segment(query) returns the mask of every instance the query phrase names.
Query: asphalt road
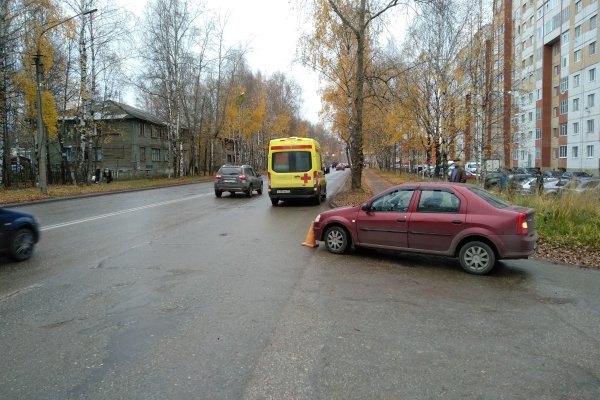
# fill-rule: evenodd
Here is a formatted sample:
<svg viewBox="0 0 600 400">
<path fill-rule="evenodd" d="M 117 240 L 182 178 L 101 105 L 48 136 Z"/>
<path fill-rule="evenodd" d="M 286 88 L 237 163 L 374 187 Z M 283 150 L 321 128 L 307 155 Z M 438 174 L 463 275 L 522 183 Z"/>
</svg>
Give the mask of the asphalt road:
<svg viewBox="0 0 600 400">
<path fill-rule="evenodd" d="M 301 203 L 272 207 L 266 193 L 262 195 L 215 198 L 209 183 L 32 205 L 22 208 L 37 214 L 43 225 L 42 239 L 32 260 L 18 264 L 0 258 L 0 399 L 526 399 L 600 399 L 600 272 L 528 260 L 503 262 L 491 276 L 466 275 L 455 260 L 401 254 L 362 252 L 339 256 L 328 253 L 322 244 L 317 250 L 301 246 L 313 218 L 328 206 L 315 206 Z M 348 172 L 333 172 L 328 176 L 330 194 L 337 190 Z"/>
</svg>

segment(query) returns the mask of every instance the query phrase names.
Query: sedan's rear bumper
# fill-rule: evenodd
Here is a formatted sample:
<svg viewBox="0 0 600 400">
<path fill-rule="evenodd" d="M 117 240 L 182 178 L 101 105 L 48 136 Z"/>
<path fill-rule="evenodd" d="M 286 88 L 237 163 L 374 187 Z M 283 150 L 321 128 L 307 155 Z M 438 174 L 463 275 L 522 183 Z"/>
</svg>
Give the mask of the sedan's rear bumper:
<svg viewBox="0 0 600 400">
<path fill-rule="evenodd" d="M 539 235 L 536 233 L 527 236 L 517 235 L 508 235 L 503 237 L 502 239 L 505 250 L 499 255 L 499 259 L 520 259 L 527 258 L 535 252 L 539 239 Z"/>
</svg>

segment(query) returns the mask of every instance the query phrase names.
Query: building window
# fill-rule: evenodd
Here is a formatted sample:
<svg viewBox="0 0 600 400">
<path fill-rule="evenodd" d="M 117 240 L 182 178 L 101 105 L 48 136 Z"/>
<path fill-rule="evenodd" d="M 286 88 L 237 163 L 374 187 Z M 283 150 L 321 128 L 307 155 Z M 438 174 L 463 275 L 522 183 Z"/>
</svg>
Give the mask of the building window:
<svg viewBox="0 0 600 400">
<path fill-rule="evenodd" d="M 160 128 L 156 126 L 152 125 L 150 126 L 151 138 L 160 138 Z"/>
<path fill-rule="evenodd" d="M 573 125 L 573 134 L 578 134 L 579 132 L 579 124 L 578 122 L 574 122 Z"/>
<path fill-rule="evenodd" d="M 102 161 L 102 148 L 100 147 L 94 147 L 93 151 L 94 155 L 94 161 Z"/>
<path fill-rule="evenodd" d="M 558 137 L 558 129 L 556 128 L 552 128 L 553 137 Z"/>
<path fill-rule="evenodd" d="M 567 91 L 568 89 L 568 77 L 562 77 L 560 81 L 560 92 L 563 93 Z"/>
<path fill-rule="evenodd" d="M 594 120 L 592 119 L 586 121 L 586 126 L 587 128 L 586 133 L 593 133 L 594 131 Z"/>
<path fill-rule="evenodd" d="M 596 54 L 596 43 L 595 41 L 591 43 L 590 43 L 588 47 L 589 51 L 589 55 L 593 55 Z"/>
<path fill-rule="evenodd" d="M 558 116 L 558 107 L 553 107 L 553 116 L 556 117 Z"/>
<path fill-rule="evenodd" d="M 536 159 L 536 160 L 540 160 L 541 158 L 541 149 L 537 148 L 536 149 L 535 155 Z"/>
<path fill-rule="evenodd" d="M 596 28 L 597 26 L 597 15 L 595 15 L 590 18 L 590 30 L 592 30 Z"/>
<path fill-rule="evenodd" d="M 522 114 L 521 117 L 521 123 L 525 123 L 525 114 Z"/>
<path fill-rule="evenodd" d="M 593 68 L 588 71 L 589 82 L 591 82 L 595 81 L 595 68 Z"/>
<path fill-rule="evenodd" d="M 542 135 L 541 130 L 541 128 L 536 128 L 536 140 L 541 139 Z"/>
<path fill-rule="evenodd" d="M 575 98 L 574 100 L 573 98 L 573 111 L 579 111 L 579 98 Z"/>
<path fill-rule="evenodd" d="M 569 43 L 569 31 L 567 31 L 562 34 L 562 45 L 565 45 Z"/>
<path fill-rule="evenodd" d="M 575 6 L 576 14 L 581 12 L 582 8 L 582 0 L 578 0 L 577 2 L 576 0 Z"/>
<path fill-rule="evenodd" d="M 151 151 L 152 162 L 159 162 L 161 161 L 160 154 L 160 149 L 156 148 L 152 148 Z"/>
<path fill-rule="evenodd" d="M 579 87 L 580 81 L 580 75 L 578 74 L 573 76 L 573 87 L 575 88 Z"/>
<path fill-rule="evenodd" d="M 528 114 L 528 118 L 529 122 L 532 122 L 533 120 L 533 113 L 530 111 Z"/>
<path fill-rule="evenodd" d="M 567 156 L 567 146 L 565 145 L 561 145 L 559 148 L 559 158 L 566 158 Z"/>
<path fill-rule="evenodd" d="M 574 62 L 580 62 L 581 58 L 581 52 L 580 50 L 576 50 L 574 53 Z"/>
<path fill-rule="evenodd" d="M 552 148 L 553 155 L 553 159 L 557 159 L 559 154 L 558 149 L 559 148 Z"/>
<path fill-rule="evenodd" d="M 141 147 L 140 145 L 139 150 L 139 157 L 140 161 L 145 161 L 146 159 L 146 154 L 145 147 Z"/>
<path fill-rule="evenodd" d="M 594 157 L 594 145 L 587 145 L 586 150 L 587 159 L 588 158 L 590 158 Z"/>
<path fill-rule="evenodd" d="M 574 35 L 576 39 L 580 37 L 581 35 L 581 25 L 575 27 L 575 35 Z"/>
<path fill-rule="evenodd" d="M 541 120 L 541 110 L 540 108 L 536 108 L 536 120 Z"/>
<path fill-rule="evenodd" d="M 578 146 L 572 146 L 572 153 L 571 157 L 574 158 L 578 158 Z"/>
<path fill-rule="evenodd" d="M 568 100 L 562 100 L 560 103 L 560 114 L 562 115 L 568 113 Z"/>
<path fill-rule="evenodd" d="M 145 124 L 142 122 L 140 122 L 139 127 L 140 127 L 139 131 L 139 135 L 140 137 L 144 137 L 145 135 Z"/>
<path fill-rule="evenodd" d="M 567 123 L 561 123 L 560 126 L 560 135 L 563 136 L 567 136 L 568 134 L 568 132 Z"/>
<path fill-rule="evenodd" d="M 590 108 L 594 107 L 595 103 L 595 94 L 589 94 L 588 97 L 588 108 Z"/>
</svg>

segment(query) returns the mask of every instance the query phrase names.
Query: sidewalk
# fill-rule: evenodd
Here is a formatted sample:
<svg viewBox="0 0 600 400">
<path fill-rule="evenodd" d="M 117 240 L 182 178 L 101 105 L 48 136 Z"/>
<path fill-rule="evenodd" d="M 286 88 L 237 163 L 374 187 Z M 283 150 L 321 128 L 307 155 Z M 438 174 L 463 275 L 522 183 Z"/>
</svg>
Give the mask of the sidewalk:
<svg viewBox="0 0 600 400">
<path fill-rule="evenodd" d="M 386 180 L 382 178 L 371 168 L 363 169 L 363 173 L 362 177 L 365 185 L 371 189 L 373 196 L 389 188 L 392 184 Z"/>
</svg>

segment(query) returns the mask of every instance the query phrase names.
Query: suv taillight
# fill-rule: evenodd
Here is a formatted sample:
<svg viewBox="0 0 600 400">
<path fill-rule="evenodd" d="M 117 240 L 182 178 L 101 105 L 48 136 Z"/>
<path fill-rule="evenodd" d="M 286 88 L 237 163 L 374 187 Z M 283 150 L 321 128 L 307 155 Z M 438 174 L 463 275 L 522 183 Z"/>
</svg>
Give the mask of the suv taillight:
<svg viewBox="0 0 600 400">
<path fill-rule="evenodd" d="M 519 213 L 518 218 L 518 224 L 517 228 L 518 234 L 520 234 L 525 235 L 529 233 L 528 227 L 527 216 L 525 213 Z"/>
<path fill-rule="evenodd" d="M 248 178 L 243 174 L 238 176 L 240 177 L 238 178 L 242 181 L 244 181 Z"/>
<path fill-rule="evenodd" d="M 216 180 L 219 180 L 223 177 L 222 176 L 221 174 L 217 174 L 215 177 Z"/>
</svg>

